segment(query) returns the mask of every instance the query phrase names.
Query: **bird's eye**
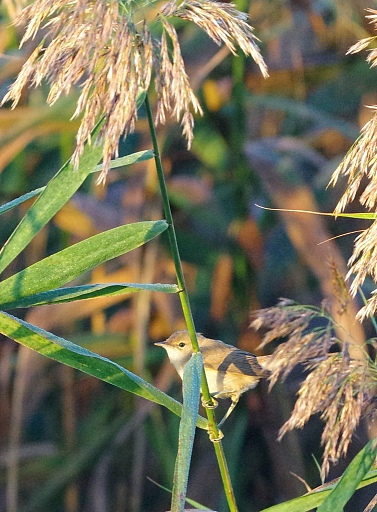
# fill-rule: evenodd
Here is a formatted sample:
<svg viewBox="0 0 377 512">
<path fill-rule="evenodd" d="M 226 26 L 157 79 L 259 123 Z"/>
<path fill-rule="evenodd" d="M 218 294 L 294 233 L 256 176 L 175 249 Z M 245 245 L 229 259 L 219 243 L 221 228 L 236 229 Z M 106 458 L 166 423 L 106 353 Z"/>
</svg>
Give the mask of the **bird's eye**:
<svg viewBox="0 0 377 512">
<path fill-rule="evenodd" d="M 185 347 L 185 343 L 184 342 L 180 342 L 178 346 L 181 348 Z"/>
</svg>

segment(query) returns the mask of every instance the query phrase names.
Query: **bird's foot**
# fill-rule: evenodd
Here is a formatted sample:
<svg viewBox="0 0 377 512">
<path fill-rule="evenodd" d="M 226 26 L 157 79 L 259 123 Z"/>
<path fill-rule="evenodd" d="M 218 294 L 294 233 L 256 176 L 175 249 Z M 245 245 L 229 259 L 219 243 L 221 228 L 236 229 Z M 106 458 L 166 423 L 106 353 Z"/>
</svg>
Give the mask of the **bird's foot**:
<svg viewBox="0 0 377 512">
<path fill-rule="evenodd" d="M 212 396 L 210 400 L 205 400 L 202 396 L 201 400 L 203 407 L 209 409 L 215 409 L 218 405 L 218 403 Z"/>
<path fill-rule="evenodd" d="M 222 431 L 218 429 L 217 433 L 210 431 L 208 432 L 210 441 L 214 443 L 219 442 L 223 439 L 224 435 Z"/>
</svg>

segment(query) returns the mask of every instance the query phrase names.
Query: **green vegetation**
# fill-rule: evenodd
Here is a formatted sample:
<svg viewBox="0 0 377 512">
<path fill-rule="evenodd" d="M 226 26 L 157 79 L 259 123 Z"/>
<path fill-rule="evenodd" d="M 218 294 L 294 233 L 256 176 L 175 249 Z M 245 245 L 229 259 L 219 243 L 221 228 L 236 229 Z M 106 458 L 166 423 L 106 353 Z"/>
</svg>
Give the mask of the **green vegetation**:
<svg viewBox="0 0 377 512">
<path fill-rule="evenodd" d="M 345 56 L 348 46 L 368 35 L 361 10 L 351 1 L 341 13 L 335 2 L 316 6 L 286 6 L 277 1 L 252 3 L 248 14 L 262 45 L 260 50 L 243 13 L 210 0 L 167 5 L 156 14 L 158 5 L 88 0 L 86 12 L 63 0 L 40 12 L 44 2 L 31 2 L 15 26 L 8 23 L 19 2 L 8 0 L 0 7 L 0 89 L 6 100 L 0 112 L 0 332 L 3 336 L 0 348 L 0 493 L 7 512 L 124 510 L 134 512 L 183 511 L 186 502 L 207 510 L 251 512 L 374 510 L 371 490 L 377 479 L 374 463 L 377 452 L 373 423 L 375 371 L 373 322 L 361 324 L 354 318 L 372 319 L 376 308 L 375 281 L 375 115 L 362 107 L 363 103 L 376 104 L 377 78 L 360 55 Z M 245 394 L 220 432 L 216 424 L 222 410 L 199 408 L 201 391 L 205 402 L 212 405 L 195 332 L 201 332 L 254 353 L 273 352 L 272 391 L 265 384 Z M 189 330 L 194 354 L 185 368 L 182 387 L 164 356 L 153 344 L 179 329 Z M 350 145 L 358 138 L 357 116 L 371 121 L 345 158 Z M 343 212 L 355 195 L 367 212 Z M 41 37 L 38 27 L 53 17 L 50 37 Z M 331 212 L 337 206 L 338 220 L 301 211 Z M 344 278 L 348 267 L 355 280 L 349 295 Z M 362 310 L 354 296 L 361 286 L 366 296 Z M 352 236 L 332 238 L 345 233 L 362 232 L 353 249 Z M 325 189 L 332 176 L 344 189 Z M 368 435 L 358 424 L 369 426 Z M 176 130 L 179 121 L 184 137 Z"/>
</svg>

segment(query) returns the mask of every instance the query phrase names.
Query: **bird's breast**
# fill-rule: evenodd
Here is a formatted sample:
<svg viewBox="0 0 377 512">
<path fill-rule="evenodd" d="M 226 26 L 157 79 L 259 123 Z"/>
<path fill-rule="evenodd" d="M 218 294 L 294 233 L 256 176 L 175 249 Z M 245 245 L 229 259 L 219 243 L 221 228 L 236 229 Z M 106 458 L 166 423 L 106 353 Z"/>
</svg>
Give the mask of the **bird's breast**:
<svg viewBox="0 0 377 512">
<path fill-rule="evenodd" d="M 215 394 L 220 398 L 227 398 L 234 394 L 241 394 L 249 389 L 255 388 L 260 378 L 244 375 L 240 373 L 215 371 L 211 369 L 206 369 L 206 375 L 210 393 Z"/>
</svg>

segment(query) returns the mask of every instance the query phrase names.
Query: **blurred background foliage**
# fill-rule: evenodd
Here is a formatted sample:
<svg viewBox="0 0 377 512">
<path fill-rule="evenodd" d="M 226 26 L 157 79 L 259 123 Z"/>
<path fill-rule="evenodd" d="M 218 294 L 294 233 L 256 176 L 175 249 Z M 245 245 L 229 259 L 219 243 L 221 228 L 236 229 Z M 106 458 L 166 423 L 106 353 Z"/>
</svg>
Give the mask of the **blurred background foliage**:
<svg viewBox="0 0 377 512">
<path fill-rule="evenodd" d="M 331 212 L 343 188 L 325 190 L 331 175 L 370 115 L 365 105 L 377 104 L 377 70 L 368 68 L 363 55 L 344 56 L 349 46 L 370 34 L 364 11 L 368 7 L 377 8 L 376 0 L 254 0 L 250 7 L 240 0 L 237 7 L 249 12 L 269 68 L 270 78 L 265 81 L 252 61 L 218 48 L 194 25 L 182 24 L 179 29 L 187 69 L 206 114 L 197 120 L 192 151 L 187 152 L 177 124 L 169 124 L 158 131 L 184 268 L 190 291 L 197 331 L 258 354 L 259 336 L 248 329 L 251 310 L 274 305 L 280 296 L 316 306 L 334 294 L 328 262 L 331 257 L 344 272 L 355 234 L 331 240 L 334 236 L 365 228 L 365 221 L 266 211 L 257 206 Z M 3 338 L 0 347 L 0 511 L 106 511 L 155 512 L 169 509 L 170 495 L 150 480 L 171 487 L 177 441 L 178 419 L 167 411 L 78 372 L 48 360 Z M 234 414 L 224 426 L 224 444 L 240 510 L 252 512 L 306 492 L 302 479 L 311 487 L 320 485 L 319 472 L 321 422 L 312 420 L 303 432 L 290 433 L 278 444 L 276 432 L 290 413 L 300 375 L 295 375 L 268 395 L 266 384 L 243 396 Z M 119 296 L 24 310 L 24 319 L 115 360 L 180 399 L 182 387 L 164 353 L 151 344 L 184 327 L 178 299 L 175 295 L 143 292 L 126 298 Z M 162 217 L 153 160 L 110 172 L 106 186 L 98 188 L 92 176 L 4 274 L 4 278 L 44 257 L 88 236 L 125 223 Z M 51 108 L 45 105 L 47 88 L 25 91 L 22 104 L 12 111 L 6 106 L 0 109 L 0 205 L 45 183 L 72 154 L 78 122 L 69 120 L 74 110 L 74 93 Z M 90 272 L 84 282 L 174 282 L 174 267 L 161 238 Z M 205 433 L 197 432 L 188 496 L 218 511 L 227 510 L 212 448 Z M 10 25 L 4 2 L 0 8 L 0 97 L 4 94 L 34 46 L 30 41 L 19 51 L 18 46 L 22 30 Z M 121 155 L 151 147 L 146 121 L 142 110 L 136 133 L 121 143 Z M 3 215 L 0 233 L 1 246 L 21 218 L 28 203 Z M 357 453 L 367 438 L 367 430 L 362 426 L 349 454 Z M 347 510 L 360 510 L 369 497 L 358 493 Z M 329 477 L 339 476 L 346 465 L 342 460 Z"/>
</svg>

